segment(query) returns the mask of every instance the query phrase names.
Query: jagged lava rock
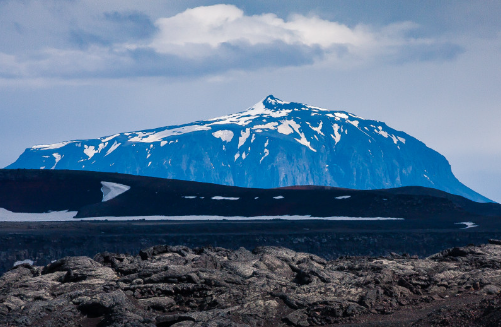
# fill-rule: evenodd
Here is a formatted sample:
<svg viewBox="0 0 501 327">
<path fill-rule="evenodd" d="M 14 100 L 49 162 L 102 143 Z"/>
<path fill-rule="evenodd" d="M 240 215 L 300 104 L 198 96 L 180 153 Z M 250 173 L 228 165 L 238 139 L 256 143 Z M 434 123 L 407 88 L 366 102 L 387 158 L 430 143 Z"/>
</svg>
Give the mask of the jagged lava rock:
<svg viewBox="0 0 501 327">
<path fill-rule="evenodd" d="M 258 247 L 251 252 L 243 248 L 236 250 L 209 247 L 192 249 L 187 247 L 159 245 L 142 251 L 136 256 L 103 252 L 91 259 L 86 257 L 66 257 L 41 268 L 23 264 L 15 267 L 0 277 L 0 325 L 5 326 L 164 326 L 184 327 L 205 326 L 313 326 L 328 325 L 373 326 L 367 321 L 391 322 L 395 325 L 409 325 L 413 322 L 420 326 L 428 326 L 440 316 L 440 310 L 447 308 L 449 314 L 440 318 L 449 322 L 448 326 L 498 326 L 489 323 L 495 320 L 501 307 L 500 289 L 501 285 L 501 246 L 491 244 L 449 249 L 425 259 L 395 254 L 385 257 L 345 257 L 329 262 L 313 254 L 296 252 L 282 247 Z"/>
<path fill-rule="evenodd" d="M 38 145 L 27 149 L 9 168 L 56 169 L 86 170 L 123 173 L 247 187 L 270 188 L 297 185 L 317 185 L 359 189 L 376 189 L 406 186 L 422 186 L 434 188 L 481 202 L 491 201 L 468 188 L 456 179 L 447 160 L 441 155 L 410 135 L 394 129 L 379 121 L 365 119 L 347 112 L 330 110 L 298 103 L 282 101 L 270 95 L 246 111 L 214 119 L 135 132 L 121 133 L 96 139 L 68 141 L 49 145 Z"/>
</svg>

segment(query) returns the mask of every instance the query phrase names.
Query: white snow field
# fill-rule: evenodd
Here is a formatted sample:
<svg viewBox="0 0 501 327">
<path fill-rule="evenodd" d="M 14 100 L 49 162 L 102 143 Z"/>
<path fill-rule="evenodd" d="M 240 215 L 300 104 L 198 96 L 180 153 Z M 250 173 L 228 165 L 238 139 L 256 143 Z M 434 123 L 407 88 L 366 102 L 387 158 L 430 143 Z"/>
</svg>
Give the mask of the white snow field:
<svg viewBox="0 0 501 327">
<path fill-rule="evenodd" d="M 477 227 L 479 226 L 472 222 L 459 222 L 455 224 L 463 224 L 467 226 L 461 229 L 467 229 Z"/>
<path fill-rule="evenodd" d="M 238 200 L 241 198 L 239 197 L 228 197 L 218 196 L 214 196 L 210 199 L 215 200 L 234 200 L 232 201 Z"/>
<path fill-rule="evenodd" d="M 253 217 L 231 216 L 143 216 L 117 217 L 101 217 L 79 218 L 72 218 L 78 213 L 75 211 L 57 211 L 45 213 L 17 213 L 1 208 L 0 209 L 0 222 L 24 222 L 47 221 L 70 221 L 103 220 L 123 221 L 134 220 L 160 220 L 189 221 L 228 220 L 238 221 L 247 220 L 272 220 L 276 219 L 289 220 L 319 220 L 342 221 L 400 221 L 405 220 L 402 218 L 374 217 L 323 217 L 301 216 L 257 216 Z"/>
<path fill-rule="evenodd" d="M 3 208 L 0 208 L 0 221 L 4 222 L 9 221 L 25 222 L 44 221 L 71 221 L 76 220 L 72 218 L 78 213 L 75 211 L 56 211 L 44 213 L 22 213 L 12 212 Z"/>
<path fill-rule="evenodd" d="M 104 202 L 108 201 L 129 190 L 130 186 L 125 185 L 116 183 L 101 181 L 102 186 L 101 190 L 103 194 L 103 197 L 102 202 Z"/>
</svg>

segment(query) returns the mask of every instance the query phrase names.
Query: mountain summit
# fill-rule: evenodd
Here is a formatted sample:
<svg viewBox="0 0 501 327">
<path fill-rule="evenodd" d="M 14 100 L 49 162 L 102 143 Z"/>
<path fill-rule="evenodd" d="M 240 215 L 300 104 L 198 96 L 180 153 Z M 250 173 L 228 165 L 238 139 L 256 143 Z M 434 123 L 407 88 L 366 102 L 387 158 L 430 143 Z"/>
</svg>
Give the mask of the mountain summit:
<svg viewBox="0 0 501 327">
<path fill-rule="evenodd" d="M 123 173 L 248 187 L 271 188 L 298 185 L 318 185 L 360 189 L 375 189 L 405 186 L 420 186 L 431 187 L 481 202 L 491 201 L 468 188 L 456 179 L 447 160 L 440 154 L 406 133 L 392 129 L 383 122 L 365 119 L 347 112 L 330 110 L 293 102 L 285 102 L 270 95 L 245 111 L 217 118 L 180 125 L 117 134 L 96 139 L 67 141 L 48 145 L 37 145 L 27 149 L 9 168 L 56 169 L 86 170 Z"/>
</svg>

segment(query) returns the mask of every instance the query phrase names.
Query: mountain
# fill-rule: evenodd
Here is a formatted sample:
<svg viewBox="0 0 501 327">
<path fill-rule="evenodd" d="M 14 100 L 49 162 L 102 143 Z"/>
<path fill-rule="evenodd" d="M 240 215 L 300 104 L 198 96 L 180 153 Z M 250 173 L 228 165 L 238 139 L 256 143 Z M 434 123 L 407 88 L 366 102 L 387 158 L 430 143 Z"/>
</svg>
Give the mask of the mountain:
<svg viewBox="0 0 501 327">
<path fill-rule="evenodd" d="M 102 171 L 248 187 L 269 188 L 299 185 L 318 185 L 357 189 L 377 189 L 407 186 L 420 186 L 433 188 L 481 202 L 491 201 L 470 189 L 456 179 L 446 158 L 406 133 L 392 129 L 383 122 L 365 119 L 347 112 L 330 110 L 298 103 L 282 101 L 270 95 L 260 102 L 243 112 L 208 120 L 135 132 L 120 133 L 96 139 L 68 141 L 47 145 L 37 145 L 27 149 L 17 160 L 6 168 L 59 169 Z"/>
<path fill-rule="evenodd" d="M 15 219 L 22 217 L 14 213 L 43 213 L 39 220 L 47 218 L 55 211 L 71 211 L 69 218 L 75 216 L 79 218 L 91 217 L 162 216 L 231 216 L 248 217 L 271 216 L 302 216 L 304 220 L 310 217 L 333 217 L 402 218 L 429 223 L 449 224 L 452 228 L 454 223 L 469 221 L 481 222 L 483 217 L 501 217 L 501 205 L 493 203 L 478 203 L 465 198 L 429 188 L 417 187 L 377 190 L 356 190 L 340 188 L 307 186 L 272 189 L 245 188 L 206 183 L 101 172 L 57 170 L 0 169 L 0 221 L 6 215 Z"/>
</svg>

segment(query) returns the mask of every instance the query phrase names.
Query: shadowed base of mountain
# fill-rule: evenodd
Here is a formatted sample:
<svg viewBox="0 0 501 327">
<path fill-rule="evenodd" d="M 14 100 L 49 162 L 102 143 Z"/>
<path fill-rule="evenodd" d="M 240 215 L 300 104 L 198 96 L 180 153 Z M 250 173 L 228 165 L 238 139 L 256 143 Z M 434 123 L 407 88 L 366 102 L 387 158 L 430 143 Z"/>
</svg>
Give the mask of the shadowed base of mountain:
<svg viewBox="0 0 501 327">
<path fill-rule="evenodd" d="M 379 190 L 356 190 L 327 187 L 310 186 L 270 189 L 244 188 L 197 182 L 165 179 L 110 173 L 83 171 L 45 170 L 20 170 L 0 170 L 0 207 L 15 212 L 77 211 L 77 218 L 91 217 L 124 216 L 238 216 L 244 217 L 293 215 L 319 217 L 391 217 L 409 219 L 450 221 L 467 221 L 480 217 L 501 217 L 501 205 L 494 203 L 477 203 L 462 197 L 437 190 L 421 187 L 409 187 Z M 131 187 L 115 197 L 103 202 L 103 182 L 119 184 Z"/>
</svg>

